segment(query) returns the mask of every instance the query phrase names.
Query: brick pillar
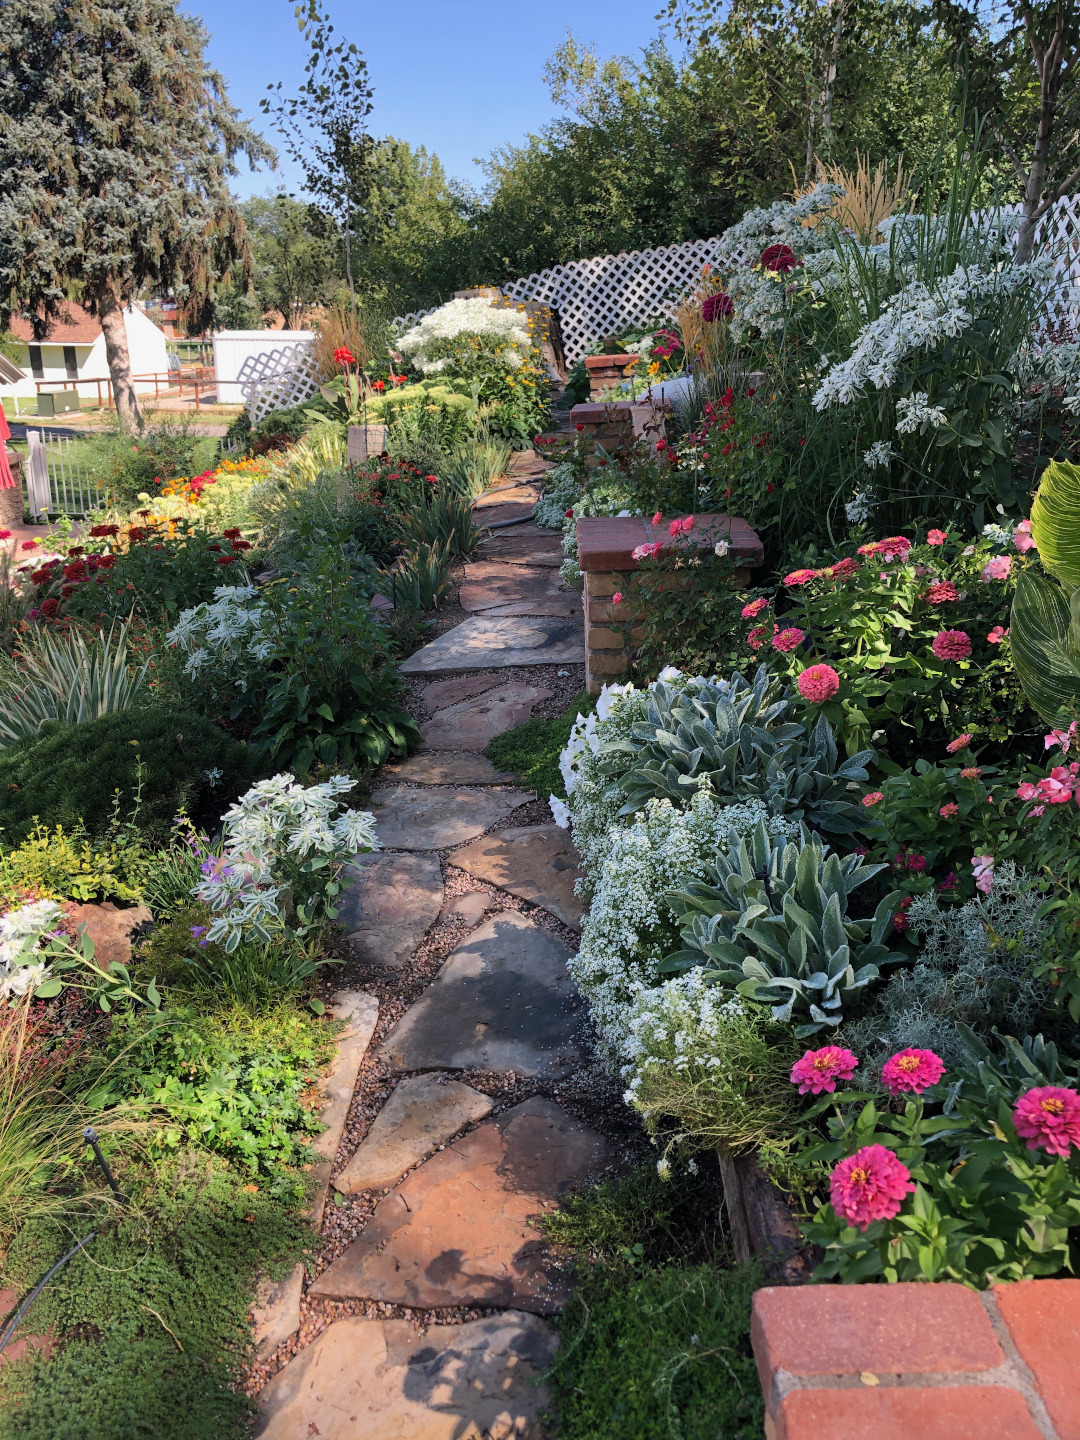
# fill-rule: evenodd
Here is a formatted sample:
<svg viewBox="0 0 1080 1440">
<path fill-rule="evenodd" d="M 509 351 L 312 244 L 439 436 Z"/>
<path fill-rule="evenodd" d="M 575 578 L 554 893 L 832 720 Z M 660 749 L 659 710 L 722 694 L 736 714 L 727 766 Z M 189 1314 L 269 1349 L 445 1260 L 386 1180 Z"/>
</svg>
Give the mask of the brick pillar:
<svg viewBox="0 0 1080 1440">
<path fill-rule="evenodd" d="M 590 693 L 598 694 L 603 685 L 626 675 L 644 632 L 637 578 L 638 562 L 633 559 L 633 550 L 642 544 L 660 539 L 665 547 L 676 544 L 668 534 L 668 520 L 655 527 L 641 517 L 583 518 L 577 523 L 578 563 L 584 575 L 586 683 Z M 697 516 L 695 526 L 683 542 L 712 548 L 718 538 L 728 539 L 732 559 L 748 567 L 760 565 L 764 557 L 761 541 L 745 521 L 724 515 Z M 746 584 L 749 578 L 748 570 L 735 570 L 733 584 Z M 623 598 L 617 606 L 611 598 L 619 592 Z"/>
<path fill-rule="evenodd" d="M 955 1283 L 874 1284 L 761 1289 L 754 1295 L 751 1337 L 765 1398 L 767 1440 L 1019 1440 L 1080 1440 L 1080 1280 L 1063 1278 L 1003 1284 L 979 1294 Z"/>
</svg>

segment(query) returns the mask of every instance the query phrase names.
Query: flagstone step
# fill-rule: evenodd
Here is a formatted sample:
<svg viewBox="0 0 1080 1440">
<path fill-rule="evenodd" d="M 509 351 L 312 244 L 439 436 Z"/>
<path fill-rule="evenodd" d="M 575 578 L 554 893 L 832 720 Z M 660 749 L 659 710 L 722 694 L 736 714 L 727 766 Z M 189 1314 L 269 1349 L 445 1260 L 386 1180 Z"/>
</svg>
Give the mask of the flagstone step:
<svg viewBox="0 0 1080 1440">
<path fill-rule="evenodd" d="M 400 1081 L 345 1169 L 333 1182 L 336 1189 L 345 1194 L 387 1188 L 471 1123 L 484 1119 L 494 1108 L 489 1097 L 446 1075 L 433 1073 L 408 1077 Z"/>
<path fill-rule="evenodd" d="M 549 911 L 569 927 L 580 928 L 584 906 L 574 891 L 574 884 L 580 873 L 578 856 L 569 832 L 554 824 L 505 829 L 483 837 L 452 854 L 450 862 L 478 879 L 492 884 Z"/>
<path fill-rule="evenodd" d="M 311 1284 L 309 1295 L 329 1299 L 364 1298 L 422 1308 L 461 1305 L 502 1306 L 546 1315 L 556 1312 L 568 1299 L 568 1279 L 549 1253 L 531 1217 L 554 1207 L 561 1194 L 601 1175 L 617 1163 L 610 1142 L 548 1100 L 536 1096 L 482 1125 L 428 1160 L 380 1202 L 362 1234 Z"/>
<path fill-rule="evenodd" d="M 512 785 L 520 782 L 520 777 L 514 773 L 500 771 L 485 756 L 468 752 L 446 754 L 419 754 L 398 765 L 387 766 L 381 773 L 383 777 L 414 785 L 445 786 L 463 785 L 470 786 L 493 786 Z"/>
<path fill-rule="evenodd" d="M 536 704 L 554 694 L 550 689 L 513 682 L 486 691 L 481 695 L 467 699 L 441 709 L 421 727 L 422 746 L 442 751 L 481 751 L 497 736 L 529 719 Z"/>
<path fill-rule="evenodd" d="M 534 793 L 512 787 L 414 788 L 401 784 L 375 788 L 371 800 L 378 837 L 384 848 L 417 851 L 442 850 L 476 838 L 517 807 L 536 799 Z"/>
<path fill-rule="evenodd" d="M 506 909 L 481 924 L 450 955 L 433 981 L 385 1039 L 376 1054 L 398 1071 L 472 1069 L 511 1071 L 528 1076 L 561 1079 L 587 1064 L 587 1047 L 583 1032 L 583 1005 L 566 968 L 572 952 L 556 934 L 516 911 Z"/>
<path fill-rule="evenodd" d="M 549 1402 L 545 1386 L 536 1383 L 555 1357 L 559 1341 L 553 1328 L 535 1315 L 511 1311 L 461 1325 L 430 1326 L 421 1332 L 406 1320 L 379 1321 L 352 1317 L 334 1321 L 310 1346 L 296 1355 L 262 1390 L 254 1434 L 266 1440 L 452 1440 L 542 1440 L 540 1415 Z"/>
<path fill-rule="evenodd" d="M 492 617 L 477 614 L 415 651 L 400 667 L 404 674 L 434 674 L 463 670 L 551 664 L 585 663 L 585 647 L 582 625 L 573 620 L 556 617 Z"/>
<path fill-rule="evenodd" d="M 338 923 L 344 927 L 347 939 L 358 962 L 397 969 L 409 959 L 439 916 L 443 904 L 444 888 L 439 858 L 435 855 L 388 851 L 359 856 L 342 873 L 343 890 L 338 900 Z"/>
</svg>

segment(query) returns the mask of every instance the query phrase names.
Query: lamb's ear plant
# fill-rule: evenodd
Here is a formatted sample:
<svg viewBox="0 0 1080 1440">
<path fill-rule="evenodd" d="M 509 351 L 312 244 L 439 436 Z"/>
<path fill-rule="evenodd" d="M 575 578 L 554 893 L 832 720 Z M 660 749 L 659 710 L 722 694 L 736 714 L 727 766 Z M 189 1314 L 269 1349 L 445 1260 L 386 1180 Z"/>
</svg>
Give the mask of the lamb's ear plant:
<svg viewBox="0 0 1080 1440">
<path fill-rule="evenodd" d="M 668 893 L 667 899 L 682 924 L 683 947 L 660 964 L 661 973 L 673 974 L 703 965 L 706 978 L 752 1001 L 770 1005 L 775 1020 L 797 1023 L 794 1034 L 798 1039 L 841 1024 L 844 1005 L 880 977 L 880 966 L 903 959 L 884 943 L 900 898 L 895 892 L 881 900 L 873 916 L 857 920 L 847 914 L 851 893 L 887 867 L 865 864 L 858 854 L 840 858 L 803 827 L 799 841 L 771 837 L 761 823 L 750 838 L 717 858 L 709 879 Z"/>
<path fill-rule="evenodd" d="M 780 681 L 761 665 L 752 683 L 737 672 L 729 682 L 704 683 L 684 692 L 661 682 L 650 688 L 645 718 L 634 725 L 629 739 L 610 742 L 601 748 L 601 772 L 613 775 L 626 798 L 619 815 L 635 814 L 651 798 L 667 798 L 683 809 L 697 790 L 706 789 L 724 804 L 754 796 L 763 799 L 771 809 L 834 834 L 849 834 L 863 826 L 866 817 L 853 786 L 869 778 L 865 766 L 874 752 L 864 749 L 840 763 L 831 726 L 822 715 L 808 740 L 803 725 L 781 723 L 789 702 L 780 695 Z"/>
</svg>

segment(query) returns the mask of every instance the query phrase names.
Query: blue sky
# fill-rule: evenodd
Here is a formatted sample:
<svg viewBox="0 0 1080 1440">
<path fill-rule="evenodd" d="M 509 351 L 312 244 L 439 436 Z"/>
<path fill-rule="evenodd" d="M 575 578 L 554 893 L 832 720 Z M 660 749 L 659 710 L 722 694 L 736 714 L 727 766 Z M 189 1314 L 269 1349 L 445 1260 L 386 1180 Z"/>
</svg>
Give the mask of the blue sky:
<svg viewBox="0 0 1080 1440">
<path fill-rule="evenodd" d="M 600 54 L 637 54 L 659 31 L 657 0 L 493 0 L 383 0 L 375 6 L 354 0 L 328 0 L 336 27 L 363 50 L 375 90 L 372 133 L 395 135 L 439 153 L 449 173 L 479 186 L 484 178 L 473 160 L 540 127 L 556 113 L 542 79 L 542 65 L 571 28 L 579 41 L 595 43 Z M 200 17 L 211 34 L 208 58 L 226 76 L 232 101 L 273 140 L 258 103 L 268 83 L 282 81 L 287 94 L 301 81 L 305 54 L 294 16 L 294 0 L 184 0 L 183 9 Z M 243 167 L 233 186 L 241 197 L 264 193 L 276 183 L 269 172 L 250 173 Z M 292 191 L 296 178 L 286 164 L 285 183 Z"/>
</svg>

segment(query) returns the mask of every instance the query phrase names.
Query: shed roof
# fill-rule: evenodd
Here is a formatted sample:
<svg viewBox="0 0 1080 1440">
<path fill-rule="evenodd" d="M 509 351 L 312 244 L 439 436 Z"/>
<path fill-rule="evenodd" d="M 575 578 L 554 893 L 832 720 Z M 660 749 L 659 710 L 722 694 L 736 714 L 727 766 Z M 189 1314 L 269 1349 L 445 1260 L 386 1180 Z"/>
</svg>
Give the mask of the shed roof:
<svg viewBox="0 0 1080 1440">
<path fill-rule="evenodd" d="M 64 314 L 50 325 L 44 342 L 35 342 L 31 322 L 19 316 L 13 315 L 10 322 L 10 332 L 26 343 L 94 344 L 102 332 L 99 321 L 91 316 L 82 306 L 70 301 L 66 303 Z"/>
</svg>

